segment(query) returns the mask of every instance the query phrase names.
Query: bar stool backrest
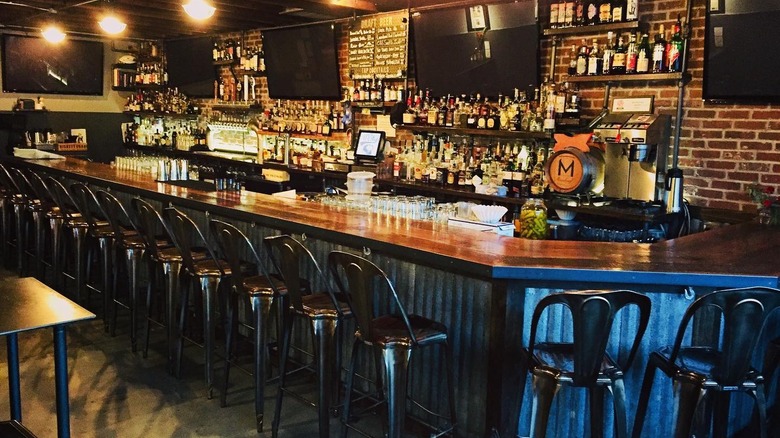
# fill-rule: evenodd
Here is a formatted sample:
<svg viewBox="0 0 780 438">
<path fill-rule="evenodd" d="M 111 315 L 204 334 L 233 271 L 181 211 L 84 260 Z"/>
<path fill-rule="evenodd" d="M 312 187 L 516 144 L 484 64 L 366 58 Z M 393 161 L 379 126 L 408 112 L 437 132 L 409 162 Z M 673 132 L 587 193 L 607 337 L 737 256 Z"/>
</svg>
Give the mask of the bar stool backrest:
<svg viewBox="0 0 780 438">
<path fill-rule="evenodd" d="M 242 268 L 241 255 L 247 253 L 251 254 L 257 267 L 257 274 L 270 279 L 269 274 L 260 256 L 245 234 L 234 226 L 226 222 L 212 219 L 209 223 L 211 232 L 216 238 L 220 251 L 225 259 L 231 267 L 231 278 L 232 284 L 236 291 L 241 291 L 243 287 L 244 273 Z M 275 286 L 274 282 L 268 281 L 275 293 L 279 293 Z"/>
<path fill-rule="evenodd" d="M 296 311 L 303 312 L 302 292 L 302 285 L 300 280 L 302 275 L 301 266 L 304 263 L 310 264 L 315 276 L 322 281 L 339 316 L 343 317 L 342 311 L 329 287 L 324 275 L 312 253 L 298 241 L 289 235 L 265 237 L 264 245 L 276 272 L 280 273 L 287 290 L 287 294 L 293 307 Z M 317 283 L 309 281 L 313 285 Z"/>
<path fill-rule="evenodd" d="M 119 200 L 112 194 L 103 190 L 99 190 L 96 194 L 97 202 L 104 213 L 115 236 L 118 238 L 124 235 L 123 227 L 135 230 L 135 224 L 126 210 Z"/>
<path fill-rule="evenodd" d="M 82 183 L 75 183 L 70 186 L 73 199 L 79 212 L 89 225 L 89 226 L 93 228 L 97 227 L 97 214 L 99 211 L 102 216 L 107 216 L 107 212 L 103 211 L 94 193 L 89 187 Z"/>
<path fill-rule="evenodd" d="M 12 194 L 20 194 L 21 192 L 20 188 L 11 176 L 7 167 L 1 164 L 0 165 L 0 185 L 4 190 L 9 192 Z"/>
<path fill-rule="evenodd" d="M 205 248 L 210 258 L 221 268 L 211 247 L 201 231 L 193 221 L 182 212 L 175 208 L 169 207 L 164 210 L 164 214 L 170 230 L 172 239 L 175 245 L 181 254 L 182 258 L 182 263 L 186 270 L 194 275 L 196 271 L 194 260 L 192 255 L 194 246 L 193 242 L 196 241 L 202 244 Z"/>
<path fill-rule="evenodd" d="M 41 200 L 43 202 L 50 203 L 50 204 L 54 202 L 51 192 L 49 188 L 46 184 L 43 178 L 36 172 L 30 171 L 28 175 L 28 180 L 32 189 L 36 193 L 36 198 Z"/>
<path fill-rule="evenodd" d="M 157 235 L 158 230 L 162 229 L 168 240 L 173 241 L 172 234 L 167 224 L 162 218 L 154 206 L 140 198 L 132 198 L 131 205 L 136 215 L 136 227 L 147 249 L 154 258 L 158 258 Z"/>
<path fill-rule="evenodd" d="M 52 197 L 56 205 L 63 214 L 71 214 L 77 211 L 76 203 L 71 194 L 62 183 L 53 177 L 50 177 L 46 180 L 51 191 Z"/>
<path fill-rule="evenodd" d="M 377 301 L 379 288 L 373 288 L 376 281 L 386 284 L 389 294 L 392 298 L 391 308 L 395 307 L 395 312 L 403 321 L 413 344 L 418 343 L 407 314 L 392 283 L 384 271 L 367 259 L 353 254 L 341 251 L 332 251 L 328 257 L 328 265 L 338 287 L 346 296 L 361 333 L 367 341 L 375 338 L 372 329 L 372 320 L 381 316 L 380 307 Z M 346 279 L 345 283 L 342 278 Z"/>
<path fill-rule="evenodd" d="M 15 168 L 11 168 L 8 172 L 12 178 L 15 182 L 22 195 L 28 200 L 39 199 L 31 184 L 29 180 L 25 174 L 21 169 Z"/>
<path fill-rule="evenodd" d="M 552 305 L 561 304 L 570 309 L 573 326 L 573 385 L 578 386 L 589 386 L 595 383 L 600 371 L 615 316 L 619 310 L 628 305 L 636 305 L 639 311 L 639 323 L 630 352 L 625 361 L 617 364 L 623 372 L 629 368 L 636 354 L 650 317 L 651 301 L 647 296 L 628 290 L 607 291 L 586 290 L 552 294 L 545 297 L 535 307 L 531 323 L 529 346 L 529 355 L 533 355 L 538 324 L 544 310 Z"/>
<path fill-rule="evenodd" d="M 706 308 L 713 308 L 720 312 L 723 318 L 720 343 L 720 363 L 712 371 L 713 377 L 722 385 L 728 386 L 741 384 L 750 368 L 753 353 L 769 315 L 780 306 L 780 290 L 766 287 L 751 287 L 716 291 L 696 299 L 687 309 L 682 319 L 669 360 L 674 363 L 679 353 L 686 330 L 691 320 L 696 313 Z"/>
</svg>

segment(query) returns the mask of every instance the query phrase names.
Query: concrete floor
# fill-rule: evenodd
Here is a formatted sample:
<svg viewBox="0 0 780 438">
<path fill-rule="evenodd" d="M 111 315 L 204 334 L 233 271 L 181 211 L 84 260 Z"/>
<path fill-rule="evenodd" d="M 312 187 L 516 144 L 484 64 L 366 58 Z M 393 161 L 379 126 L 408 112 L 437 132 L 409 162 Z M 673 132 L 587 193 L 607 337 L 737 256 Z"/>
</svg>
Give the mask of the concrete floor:
<svg viewBox="0 0 780 438">
<path fill-rule="evenodd" d="M 116 338 L 103 331 L 103 321 L 97 319 L 72 325 L 68 332 L 69 382 L 72 437 L 127 438 L 176 437 L 269 437 L 276 391 L 276 383 L 266 385 L 265 414 L 265 432 L 259 435 L 254 428 L 253 386 L 251 376 L 235 368 L 231 372 L 228 407 L 220 409 L 218 393 L 212 400 L 207 399 L 202 366 L 202 349 L 192 344 L 186 347 L 181 380 L 167 374 L 164 328 L 153 328 L 148 358 L 144 359 L 141 353 L 131 353 L 127 323 L 119 322 Z M 19 334 L 23 423 L 40 438 L 56 437 L 56 415 L 54 401 L 53 339 L 50 328 Z M 317 437 L 316 411 L 291 397 L 285 397 L 280 437 Z M 0 419 L 11 418 L 6 396 L 9 392 L 5 340 L 0 342 L 0 407 Z M 338 419 L 331 419 L 331 436 L 338 436 L 341 429 Z M 217 382 L 221 382 L 223 362 L 218 359 L 216 373 Z M 0 276 L 12 274 L 2 270 Z"/>
</svg>

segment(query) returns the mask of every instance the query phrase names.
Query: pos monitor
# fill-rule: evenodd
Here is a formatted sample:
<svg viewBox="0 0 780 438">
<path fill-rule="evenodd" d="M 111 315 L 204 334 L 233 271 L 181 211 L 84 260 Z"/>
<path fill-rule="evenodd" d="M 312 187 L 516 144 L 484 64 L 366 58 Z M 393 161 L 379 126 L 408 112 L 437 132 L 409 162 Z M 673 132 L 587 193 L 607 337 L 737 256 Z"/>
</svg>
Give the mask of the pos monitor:
<svg viewBox="0 0 780 438">
<path fill-rule="evenodd" d="M 378 131 L 360 130 L 358 133 L 354 149 L 355 161 L 359 163 L 377 163 L 383 154 L 385 135 L 385 131 Z"/>
</svg>

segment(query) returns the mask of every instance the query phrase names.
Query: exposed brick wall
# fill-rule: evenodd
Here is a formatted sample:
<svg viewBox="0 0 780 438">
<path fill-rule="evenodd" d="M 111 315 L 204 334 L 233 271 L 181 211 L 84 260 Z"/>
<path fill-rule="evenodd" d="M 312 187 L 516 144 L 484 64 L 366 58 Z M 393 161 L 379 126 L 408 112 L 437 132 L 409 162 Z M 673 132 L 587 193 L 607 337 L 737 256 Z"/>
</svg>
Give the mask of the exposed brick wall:
<svg viewBox="0 0 780 438">
<path fill-rule="evenodd" d="M 704 46 L 704 3 L 694 1 L 689 63 L 689 70 L 693 80 L 685 88 L 683 125 L 680 146 L 680 165 L 685 175 L 685 196 L 694 205 L 737 210 L 754 211 L 755 207 L 746 194 L 747 185 L 757 182 L 774 187 L 780 193 L 780 105 L 747 105 L 706 103 L 702 101 L 702 81 Z M 655 95 L 655 107 L 658 112 L 675 116 L 675 106 L 678 92 L 676 83 L 622 83 L 613 88 L 611 97 Z M 651 37 L 662 23 L 668 30 L 679 14 L 685 17 L 684 2 L 679 0 L 639 0 L 640 20 L 649 25 Z M 556 81 L 565 75 L 569 60 L 569 49 L 572 44 L 578 44 L 582 38 L 605 40 L 606 35 L 583 35 L 562 39 L 555 66 Z M 603 104 L 603 84 L 580 84 L 585 113 L 591 115 L 597 114 Z M 348 78 L 346 30 L 339 26 L 339 57 L 343 86 L 352 86 L 352 81 Z M 542 37 L 542 75 L 548 74 L 550 67 L 550 39 Z M 265 105 L 269 102 L 267 95 L 267 84 L 263 77 L 260 81 Z M 358 116 L 358 123 L 375 123 L 371 117 Z M 255 31 L 246 35 L 251 40 L 258 40 Z M 225 68 L 222 75 L 230 73 Z M 540 11 L 545 3 L 541 0 Z"/>
</svg>

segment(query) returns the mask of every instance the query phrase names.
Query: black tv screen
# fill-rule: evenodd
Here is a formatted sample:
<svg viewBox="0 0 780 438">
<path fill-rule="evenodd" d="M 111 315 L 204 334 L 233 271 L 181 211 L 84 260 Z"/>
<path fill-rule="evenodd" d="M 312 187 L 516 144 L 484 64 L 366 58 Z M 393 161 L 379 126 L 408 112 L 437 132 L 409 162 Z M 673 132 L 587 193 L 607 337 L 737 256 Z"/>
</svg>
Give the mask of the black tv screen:
<svg viewBox="0 0 780 438">
<path fill-rule="evenodd" d="M 413 35 L 416 65 L 416 79 L 419 87 L 431 89 L 435 95 L 480 93 L 485 96 L 509 95 L 514 88 L 524 89 L 539 85 L 539 55 L 538 30 L 534 12 L 535 2 L 522 1 L 518 2 L 484 5 L 476 12 L 469 6 L 417 12 L 413 14 Z"/>
<path fill-rule="evenodd" d="M 213 43 L 211 38 L 207 37 L 184 39 L 165 41 L 165 50 L 167 58 L 168 84 L 172 87 L 178 87 L 180 91 L 189 97 L 213 97 L 214 83 L 216 74 L 212 58 Z"/>
<path fill-rule="evenodd" d="M 2 80 L 4 92 L 47 94 L 103 95 L 104 48 L 102 42 L 67 39 L 59 44 L 48 43 L 44 38 L 4 34 L 2 46 Z"/>
<path fill-rule="evenodd" d="M 706 19 L 705 48 L 705 59 L 703 75 L 703 98 L 710 101 L 749 102 L 780 102 L 780 82 L 777 75 L 780 70 L 780 57 L 770 54 L 766 50 L 780 42 L 780 2 L 773 0 L 721 0 L 716 3 L 709 3 Z"/>
<path fill-rule="evenodd" d="M 338 100 L 341 96 L 334 26 L 329 23 L 263 31 L 263 49 L 265 53 L 266 72 L 268 84 L 269 96 L 276 99 L 315 99 Z"/>
</svg>

